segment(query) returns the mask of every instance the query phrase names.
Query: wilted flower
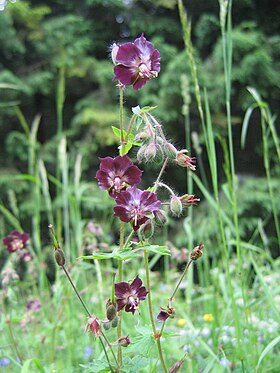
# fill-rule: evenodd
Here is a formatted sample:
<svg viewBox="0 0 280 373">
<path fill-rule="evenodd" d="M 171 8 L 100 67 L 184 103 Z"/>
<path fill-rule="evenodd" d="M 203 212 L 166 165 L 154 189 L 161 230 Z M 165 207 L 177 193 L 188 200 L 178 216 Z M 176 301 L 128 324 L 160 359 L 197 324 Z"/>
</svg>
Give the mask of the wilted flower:
<svg viewBox="0 0 280 373">
<path fill-rule="evenodd" d="M 181 202 L 183 206 L 184 207 L 188 207 L 192 205 L 196 205 L 199 201 L 200 203 L 200 198 L 197 198 L 193 195 L 186 194 L 184 195 L 180 197 L 179 197 Z"/>
<path fill-rule="evenodd" d="M 190 259 L 194 261 L 195 261 L 201 257 L 203 253 L 203 251 L 202 251 L 204 247 L 205 246 L 201 243 L 193 249 L 190 255 Z"/>
<path fill-rule="evenodd" d="M 137 275 L 131 284 L 125 282 L 115 283 L 115 292 L 116 300 L 118 307 L 118 311 L 122 310 L 125 306 L 125 311 L 134 314 L 138 307 L 140 300 L 145 300 L 146 296 L 147 296 L 148 292 L 144 286 L 142 286 L 142 281 Z"/>
<path fill-rule="evenodd" d="M 184 361 L 187 354 L 186 352 L 184 356 L 180 361 L 177 362 L 170 368 L 169 373 L 174 373 L 178 372 L 178 371 L 182 365 Z"/>
<path fill-rule="evenodd" d="M 114 68 L 114 79 L 119 81 L 126 86 L 133 85 L 134 90 L 137 90 L 147 83 L 151 78 L 157 77 L 160 70 L 160 54 L 158 50 L 154 48 L 153 44 L 151 42 L 147 41 L 143 34 L 133 42 L 125 43 L 119 46 L 113 46 L 112 53 L 113 62 L 117 64 Z"/>
<path fill-rule="evenodd" d="M 131 345 L 131 341 L 129 337 L 127 336 L 121 336 L 118 340 L 118 345 L 122 347 L 127 347 L 130 343 Z"/>
<path fill-rule="evenodd" d="M 132 222 L 132 224 L 134 231 L 137 231 L 141 225 L 145 223 L 148 219 L 152 217 L 152 213 L 160 209 L 160 202 L 157 198 L 157 196 L 155 193 L 147 191 L 143 191 L 133 186 L 124 191 L 123 191 L 116 196 L 116 202 L 117 204 L 114 208 L 114 216 L 118 216 L 123 222 Z"/>
<path fill-rule="evenodd" d="M 91 316 L 88 320 L 85 330 L 85 331 L 89 331 L 93 333 L 96 337 L 100 337 L 101 333 L 101 324 L 99 320 L 95 315 L 91 315 Z"/>
<path fill-rule="evenodd" d="M 142 171 L 136 166 L 132 162 L 127 155 L 123 156 L 118 156 L 114 158 L 108 157 L 102 158 L 99 169 L 96 174 L 96 178 L 98 182 L 99 187 L 104 190 L 108 190 L 111 197 L 115 198 L 119 194 L 121 190 L 125 190 L 128 185 L 132 186 L 140 183 L 141 179 Z"/>
<path fill-rule="evenodd" d="M 167 321 L 165 320 L 170 317 L 170 318 L 174 318 L 175 313 L 175 309 L 171 307 L 165 308 L 160 307 L 160 311 L 157 317 L 157 320 L 161 322 Z"/>
<path fill-rule="evenodd" d="M 196 159 L 195 157 L 191 157 L 186 154 L 188 151 L 186 150 L 182 150 L 177 152 L 176 161 L 179 166 L 189 168 L 195 172 L 196 166 L 195 167 Z"/>
<path fill-rule="evenodd" d="M 29 234 L 25 233 L 21 233 L 16 230 L 13 230 L 8 236 L 3 239 L 3 244 L 8 247 L 7 248 L 8 252 L 13 252 L 24 249 L 26 246 L 29 239 Z"/>
<path fill-rule="evenodd" d="M 8 2 L 8 0 L 4 0 L 0 0 L 0 11 L 3 11 L 5 8 Z M 15 3 L 17 1 L 15 0 L 9 0 L 11 3 Z"/>
</svg>

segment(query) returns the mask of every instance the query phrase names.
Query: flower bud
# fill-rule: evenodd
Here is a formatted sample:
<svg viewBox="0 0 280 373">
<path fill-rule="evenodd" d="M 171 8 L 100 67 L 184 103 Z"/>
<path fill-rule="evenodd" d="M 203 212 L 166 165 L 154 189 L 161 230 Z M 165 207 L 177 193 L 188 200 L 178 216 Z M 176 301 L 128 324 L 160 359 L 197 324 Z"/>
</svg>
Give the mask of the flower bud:
<svg viewBox="0 0 280 373">
<path fill-rule="evenodd" d="M 139 149 L 137 153 L 137 159 L 139 163 L 140 161 L 140 163 L 144 161 L 145 159 L 145 153 L 147 146 L 148 145 L 143 144 L 145 145 L 142 145 Z"/>
<path fill-rule="evenodd" d="M 138 232 L 142 241 L 147 240 L 153 236 L 154 232 L 154 226 L 153 221 L 149 219 L 142 225 L 141 226 Z"/>
<path fill-rule="evenodd" d="M 118 340 L 118 345 L 122 347 L 127 347 L 130 343 L 131 345 L 131 341 L 129 337 L 127 336 L 121 336 Z"/>
<path fill-rule="evenodd" d="M 154 160 L 156 157 L 157 151 L 157 147 L 155 143 L 153 142 L 152 142 L 146 147 L 145 152 L 145 158 L 146 162 L 150 162 Z"/>
<path fill-rule="evenodd" d="M 117 316 L 112 320 L 111 324 L 113 328 L 116 328 L 118 324 L 118 316 Z"/>
<path fill-rule="evenodd" d="M 134 140 L 134 141 L 138 142 L 142 142 L 144 143 L 150 138 L 147 132 L 145 131 L 143 131 L 135 135 Z"/>
<path fill-rule="evenodd" d="M 177 155 L 177 150 L 171 143 L 167 142 L 166 142 L 164 146 L 164 149 L 165 153 L 170 160 L 175 160 Z"/>
<path fill-rule="evenodd" d="M 180 216 L 182 214 L 182 210 L 183 210 L 182 204 L 179 197 L 174 194 L 173 194 L 170 201 L 170 209 L 173 215 L 176 216 Z"/>
<path fill-rule="evenodd" d="M 157 225 L 162 226 L 166 224 L 167 222 L 167 217 L 165 212 L 164 211 L 164 210 L 159 209 L 161 210 L 154 211 L 154 219 Z"/>
<path fill-rule="evenodd" d="M 65 256 L 63 252 L 59 247 L 57 250 L 56 248 L 54 254 L 56 262 L 59 266 L 64 266 L 65 262 Z"/>
<path fill-rule="evenodd" d="M 106 304 L 106 316 L 109 321 L 111 321 L 115 318 L 117 314 L 116 305 L 113 303 L 112 303 L 110 299 L 109 299 Z"/>
</svg>

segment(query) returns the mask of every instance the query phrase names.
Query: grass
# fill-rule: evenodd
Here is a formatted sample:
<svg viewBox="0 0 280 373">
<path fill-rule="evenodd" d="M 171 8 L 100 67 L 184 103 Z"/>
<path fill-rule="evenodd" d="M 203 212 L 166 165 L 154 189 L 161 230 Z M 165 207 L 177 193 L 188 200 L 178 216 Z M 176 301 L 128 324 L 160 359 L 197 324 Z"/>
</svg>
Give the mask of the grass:
<svg viewBox="0 0 280 373">
<path fill-rule="evenodd" d="M 228 131 L 227 142 L 223 143 L 226 184 L 219 186 L 216 153 L 217 140 L 211 118 L 211 109 L 208 104 L 207 91 L 200 88 L 191 41 L 191 30 L 181 0 L 179 9 L 188 60 L 191 66 L 192 76 L 211 177 L 210 187 L 196 174 L 187 174 L 186 190 L 191 195 L 195 185 L 200 191 L 209 210 L 214 211 L 216 239 L 212 241 L 206 230 L 202 238 L 196 235 L 195 216 L 200 207 L 189 209 L 183 225 L 186 234 L 185 243 L 190 249 L 199 239 L 206 243 L 204 255 L 191 269 L 181 285 L 175 300 L 176 315 L 166 323 L 161 342 L 166 364 L 169 368 L 186 354 L 182 372 L 279 372 L 279 324 L 280 290 L 279 259 L 272 256 L 265 230 L 267 222 L 272 217 L 277 237 L 271 239 L 279 243 L 279 232 L 277 202 L 273 185 L 274 172 L 271 168 L 271 142 L 279 159 L 279 141 L 274 120 L 268 108 L 254 89 L 250 91 L 256 102 L 245 116 L 241 142 L 245 146 L 246 134 L 252 109 L 260 108 L 267 190 L 272 205 L 266 221 L 261 218 L 253 228 L 254 234 L 247 240 L 240 229 L 241 223 L 239 211 L 238 182 L 235 171 L 233 136 L 231 132 L 231 2 L 220 0 L 220 18 L 224 57 L 225 87 L 225 103 Z M 62 63 L 57 92 L 58 131 L 57 136 L 58 161 L 53 175 L 41 158 L 37 137 L 40 121 L 38 115 L 30 126 L 17 106 L 16 113 L 29 145 L 28 172 L 9 177 L 10 182 L 25 181 L 29 184 L 31 200 L 30 205 L 32 228 L 31 248 L 34 260 L 20 267 L 15 256 L 3 255 L 2 280 L 4 269 L 14 267 L 20 274 L 20 279 L 10 279 L 9 286 L 1 286 L 1 300 L 0 371 L 11 372 L 106 372 L 105 355 L 99 340 L 84 332 L 87 316 L 77 299 L 64 274 L 56 265 L 52 257 L 53 250 L 47 226 L 49 222 L 54 222 L 59 239 L 63 244 L 67 259 L 66 265 L 73 281 L 91 312 L 105 319 L 105 302 L 111 295 L 111 281 L 118 264 L 115 260 L 84 261 L 77 259 L 85 251 L 117 244 L 110 234 L 114 223 L 110 215 L 111 204 L 103 192 L 99 191 L 94 182 L 83 181 L 82 156 L 77 153 L 72 169 L 67 148 L 67 139 L 63 133 L 63 112 L 65 73 Z M 140 315 L 122 314 L 122 335 L 129 335 L 133 343 L 123 350 L 126 372 L 162 372 L 155 342 L 151 331 L 148 304 L 143 302 L 140 307 Z M 159 271 L 160 255 L 155 254 L 149 258 L 152 304 L 154 314 L 165 305 L 180 277 L 180 260 L 175 256 L 164 260 L 163 271 Z M 15 195 L 8 205 L 0 204 L 1 221 L 11 228 L 21 230 L 25 224 Z M 137 273 L 145 279 L 145 258 L 141 256 L 135 260 L 128 260 L 123 263 L 123 278 L 132 279 Z M 88 213 L 91 209 L 103 225 L 104 232 L 100 237 L 87 229 Z M 186 145 L 190 149 L 191 139 L 188 112 L 185 116 Z M 40 310 L 27 310 L 26 304 L 33 297 L 41 302 Z M 117 355 L 115 328 L 105 333 Z M 187 103 L 187 87 L 182 78 L 182 91 Z M 10 360 L 8 366 L 1 366 L 5 358 Z M 162 326 L 156 321 L 156 329 Z"/>
</svg>

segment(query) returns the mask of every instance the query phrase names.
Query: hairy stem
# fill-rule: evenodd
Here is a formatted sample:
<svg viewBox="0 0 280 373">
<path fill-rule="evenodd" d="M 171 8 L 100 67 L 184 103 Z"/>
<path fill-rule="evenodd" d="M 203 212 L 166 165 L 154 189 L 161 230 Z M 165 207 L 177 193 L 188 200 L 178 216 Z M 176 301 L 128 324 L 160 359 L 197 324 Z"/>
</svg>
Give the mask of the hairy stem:
<svg viewBox="0 0 280 373">
<path fill-rule="evenodd" d="M 146 278 L 146 284 L 148 292 L 148 303 L 150 320 L 151 322 L 155 340 L 156 340 L 159 356 L 164 372 L 167 373 L 168 371 L 165 362 L 161 345 L 161 343 L 160 339 L 161 335 L 162 334 L 157 332 L 153 316 L 152 308 L 151 291 L 150 281 L 149 272 L 148 251 L 149 250 L 145 250 L 144 253 L 145 260 Z"/>
</svg>

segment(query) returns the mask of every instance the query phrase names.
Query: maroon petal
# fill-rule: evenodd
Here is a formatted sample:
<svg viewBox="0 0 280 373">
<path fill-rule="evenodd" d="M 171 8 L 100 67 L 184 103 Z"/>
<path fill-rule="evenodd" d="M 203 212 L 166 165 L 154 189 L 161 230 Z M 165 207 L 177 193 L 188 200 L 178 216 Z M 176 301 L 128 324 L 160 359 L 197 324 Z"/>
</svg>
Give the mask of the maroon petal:
<svg viewBox="0 0 280 373">
<path fill-rule="evenodd" d="M 121 221 L 128 223 L 132 218 L 130 211 L 129 212 L 126 208 L 119 206 L 115 206 L 114 209 L 114 216 L 118 216 L 119 217 Z M 117 199 L 117 196 L 116 197 Z"/>
<path fill-rule="evenodd" d="M 136 276 L 136 277 L 133 281 L 130 286 L 131 291 L 135 292 L 136 294 L 137 292 L 141 286 L 142 284 L 142 280 L 138 277 L 140 276 Z"/>
<path fill-rule="evenodd" d="M 152 43 L 148 41 L 147 40 L 144 36 L 143 33 L 141 36 L 134 41 L 134 43 L 137 47 L 143 57 L 148 57 L 153 53 L 155 49 Z"/>
<path fill-rule="evenodd" d="M 113 80 L 118 80 L 123 84 L 126 86 L 128 86 L 134 84 L 137 79 L 138 75 L 138 68 L 127 67 L 122 65 L 116 65 L 114 68 L 114 72 L 115 76 L 114 76 Z"/>
<path fill-rule="evenodd" d="M 152 71 L 154 71 L 159 72 L 160 70 L 160 52 L 158 50 L 154 50 L 154 51 L 151 56 L 151 67 Z"/>
<path fill-rule="evenodd" d="M 147 83 L 150 79 L 146 77 L 142 78 L 140 78 L 136 80 L 136 81 L 133 85 L 134 90 L 138 90 L 139 89 Z"/>
<path fill-rule="evenodd" d="M 118 312 L 123 309 L 126 304 L 127 304 L 127 300 L 125 299 L 118 299 L 116 300 L 117 304 L 117 312 Z"/>
<path fill-rule="evenodd" d="M 167 320 L 168 317 L 169 319 L 170 315 L 170 314 L 164 310 L 161 310 L 157 317 L 157 320 L 161 322 L 163 322 Z"/>
<path fill-rule="evenodd" d="M 137 296 L 138 295 L 139 300 L 145 300 L 148 293 L 148 292 L 144 286 L 142 287 L 138 290 Z"/>
<path fill-rule="evenodd" d="M 130 287 L 128 283 L 126 282 L 115 283 L 115 294 L 116 298 L 123 298 L 127 293 L 128 295 L 130 291 Z"/>
<path fill-rule="evenodd" d="M 107 172 L 109 172 L 113 169 L 114 165 L 114 159 L 111 157 L 107 157 L 103 158 L 99 158 L 100 162 L 100 170 Z"/>
<path fill-rule="evenodd" d="M 121 45 L 120 44 L 116 57 L 116 62 L 123 65 L 127 67 L 138 67 L 140 59 L 140 52 L 137 46 L 133 43 L 126 43 Z"/>
<path fill-rule="evenodd" d="M 125 181 L 130 185 L 135 185 L 140 183 L 141 181 L 142 172 L 137 166 L 133 165 L 126 170 L 124 177 Z"/>
<path fill-rule="evenodd" d="M 107 172 L 102 170 L 98 170 L 96 174 L 96 179 L 98 180 L 98 184 L 99 186 L 102 190 L 106 190 L 110 188 L 110 179 L 108 178 L 108 174 Z"/>
</svg>

